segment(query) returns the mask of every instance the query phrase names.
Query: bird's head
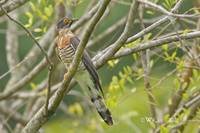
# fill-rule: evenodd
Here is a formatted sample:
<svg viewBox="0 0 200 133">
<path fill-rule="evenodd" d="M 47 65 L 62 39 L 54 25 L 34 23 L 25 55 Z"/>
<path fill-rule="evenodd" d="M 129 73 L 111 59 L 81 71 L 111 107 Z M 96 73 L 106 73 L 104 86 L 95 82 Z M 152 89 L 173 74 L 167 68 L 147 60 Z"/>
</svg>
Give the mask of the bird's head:
<svg viewBox="0 0 200 133">
<path fill-rule="evenodd" d="M 79 20 L 75 18 L 70 18 L 64 17 L 66 18 L 63 18 L 60 20 L 59 21 L 57 24 L 57 30 L 59 31 L 64 28 L 70 28 L 70 27 L 74 21 Z"/>
</svg>

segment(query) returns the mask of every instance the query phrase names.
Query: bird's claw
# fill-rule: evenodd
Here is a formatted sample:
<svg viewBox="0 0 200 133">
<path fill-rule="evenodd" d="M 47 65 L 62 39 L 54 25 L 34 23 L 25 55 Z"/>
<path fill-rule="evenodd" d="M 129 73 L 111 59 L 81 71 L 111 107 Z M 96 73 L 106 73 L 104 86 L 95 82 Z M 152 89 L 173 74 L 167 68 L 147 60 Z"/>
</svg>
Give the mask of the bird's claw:
<svg viewBox="0 0 200 133">
<path fill-rule="evenodd" d="M 70 68 L 69 66 L 68 68 L 68 72 L 71 73 Z"/>
</svg>

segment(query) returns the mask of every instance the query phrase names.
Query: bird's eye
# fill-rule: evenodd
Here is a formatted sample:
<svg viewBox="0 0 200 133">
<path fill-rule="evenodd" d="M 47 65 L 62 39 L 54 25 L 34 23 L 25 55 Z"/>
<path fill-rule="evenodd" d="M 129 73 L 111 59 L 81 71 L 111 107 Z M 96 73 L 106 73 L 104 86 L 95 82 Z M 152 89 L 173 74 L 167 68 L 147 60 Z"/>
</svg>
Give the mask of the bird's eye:
<svg viewBox="0 0 200 133">
<path fill-rule="evenodd" d="M 64 19 L 63 22 L 63 23 L 67 23 L 68 21 L 68 19 Z"/>
</svg>

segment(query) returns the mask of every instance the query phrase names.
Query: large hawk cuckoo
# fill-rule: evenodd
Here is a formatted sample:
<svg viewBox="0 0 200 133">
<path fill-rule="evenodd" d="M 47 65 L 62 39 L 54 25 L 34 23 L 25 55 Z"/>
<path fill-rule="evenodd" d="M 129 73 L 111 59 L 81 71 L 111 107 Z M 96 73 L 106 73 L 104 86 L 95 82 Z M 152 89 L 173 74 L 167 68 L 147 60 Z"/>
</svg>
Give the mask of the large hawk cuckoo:
<svg viewBox="0 0 200 133">
<path fill-rule="evenodd" d="M 75 80 L 79 83 L 82 88 L 89 96 L 95 107 L 102 118 L 108 125 L 113 125 L 112 117 L 110 112 L 101 96 L 99 91 L 100 89 L 103 95 L 103 93 L 99 80 L 99 78 L 91 60 L 87 52 L 85 50 L 82 56 L 82 60 L 81 60 L 77 71 L 75 75 L 74 76 Z M 57 29 L 59 32 L 57 43 L 56 51 L 58 58 L 64 65 L 68 71 L 69 73 L 70 71 L 70 67 L 72 63 L 77 48 L 80 42 L 78 38 L 70 31 L 70 27 L 75 20 L 78 20 L 76 19 L 68 18 L 64 18 L 59 21 L 57 25 Z"/>
</svg>

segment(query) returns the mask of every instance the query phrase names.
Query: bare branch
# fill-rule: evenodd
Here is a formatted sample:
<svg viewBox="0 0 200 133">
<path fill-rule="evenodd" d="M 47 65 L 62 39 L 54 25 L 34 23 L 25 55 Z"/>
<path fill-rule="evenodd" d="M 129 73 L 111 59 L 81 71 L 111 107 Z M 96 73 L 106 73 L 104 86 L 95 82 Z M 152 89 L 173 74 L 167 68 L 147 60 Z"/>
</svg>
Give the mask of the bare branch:
<svg viewBox="0 0 200 133">
<path fill-rule="evenodd" d="M 98 65 L 97 68 L 98 68 L 103 65 L 110 59 L 111 59 L 116 52 L 121 48 L 128 38 L 133 27 L 133 23 L 135 19 L 137 12 L 139 4 L 140 3 L 136 1 L 134 2 L 133 2 L 132 6 L 131 6 L 128 18 L 127 23 L 125 27 L 124 31 L 121 35 L 116 42 L 117 43 L 114 43 L 108 51 L 107 50 L 103 56 L 102 56 L 100 61 L 96 62 L 96 65 Z"/>
<path fill-rule="evenodd" d="M 21 81 L 17 83 L 11 87 L 7 90 L 1 93 L 0 94 L 0 100 L 2 100 L 10 96 L 19 90 L 22 89 L 23 86 L 25 85 L 32 79 L 46 66 L 47 62 L 46 58 L 44 58 L 31 72 L 20 80 Z M 49 55 L 49 57 L 51 57 L 54 51 L 55 45 L 56 38 L 55 40 L 52 44 L 48 53 Z"/>
<path fill-rule="evenodd" d="M 18 8 L 24 4 L 30 0 L 13 0 L 11 1 L 7 4 L 2 7 L 7 11 L 5 12 L 3 9 L 0 10 L 0 16 L 4 15 L 5 14 L 7 13 L 6 12 L 10 12 L 11 11 L 17 8 Z"/>
<path fill-rule="evenodd" d="M 117 52 L 113 58 L 114 59 L 119 58 L 123 56 L 131 54 L 137 52 L 142 51 L 146 49 L 155 47 L 159 46 L 173 42 L 179 41 L 179 38 L 180 36 L 180 39 L 184 40 L 185 39 L 191 39 L 195 38 L 200 37 L 200 32 L 198 31 L 194 31 L 196 32 L 192 32 L 187 34 L 181 34 L 179 37 L 177 35 L 164 38 L 152 41 L 147 42 L 149 43 L 141 44 L 143 43 L 137 44 L 139 45 L 133 48 L 126 48 L 125 50 Z"/>
</svg>

